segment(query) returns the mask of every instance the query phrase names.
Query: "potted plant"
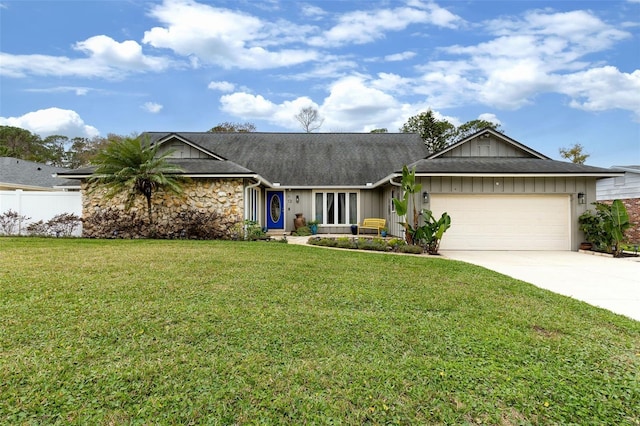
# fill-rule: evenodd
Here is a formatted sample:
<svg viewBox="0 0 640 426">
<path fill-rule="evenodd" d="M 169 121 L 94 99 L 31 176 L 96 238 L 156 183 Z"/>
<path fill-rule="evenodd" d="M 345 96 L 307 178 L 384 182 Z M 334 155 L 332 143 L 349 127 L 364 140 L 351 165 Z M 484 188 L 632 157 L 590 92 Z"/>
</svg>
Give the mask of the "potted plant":
<svg viewBox="0 0 640 426">
<path fill-rule="evenodd" d="M 310 229 L 312 233 L 312 235 L 316 235 L 318 231 L 318 228 L 319 220 L 311 220 L 307 222 L 307 225 Z"/>
<path fill-rule="evenodd" d="M 380 232 L 382 237 L 386 237 L 388 232 L 388 229 L 385 227 L 383 227 Z"/>
</svg>

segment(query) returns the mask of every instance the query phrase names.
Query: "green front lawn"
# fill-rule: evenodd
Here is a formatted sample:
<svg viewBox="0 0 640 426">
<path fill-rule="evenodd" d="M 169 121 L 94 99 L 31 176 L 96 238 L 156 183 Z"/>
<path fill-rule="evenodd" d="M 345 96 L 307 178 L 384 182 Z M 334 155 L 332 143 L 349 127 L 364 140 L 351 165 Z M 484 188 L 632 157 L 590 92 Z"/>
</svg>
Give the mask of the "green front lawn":
<svg viewBox="0 0 640 426">
<path fill-rule="evenodd" d="M 367 424 L 547 424 L 551 423 L 640 424 L 640 323 L 537 288 L 478 267 L 444 259 L 331 250 L 264 242 L 150 241 L 0 238 L 0 423 L 7 424 Z"/>
</svg>

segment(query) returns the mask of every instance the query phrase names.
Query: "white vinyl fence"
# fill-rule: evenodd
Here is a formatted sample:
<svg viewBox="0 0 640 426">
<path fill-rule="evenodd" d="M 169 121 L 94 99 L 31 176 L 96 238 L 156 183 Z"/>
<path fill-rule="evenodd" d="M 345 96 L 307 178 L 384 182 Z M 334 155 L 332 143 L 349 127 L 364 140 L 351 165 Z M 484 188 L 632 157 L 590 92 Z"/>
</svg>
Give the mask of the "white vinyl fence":
<svg viewBox="0 0 640 426">
<path fill-rule="evenodd" d="M 16 190 L 14 191 L 0 191 L 0 214 L 3 214 L 10 210 L 17 212 L 19 215 L 29 217 L 30 219 L 20 224 L 20 228 L 18 233 L 24 235 L 26 227 L 31 223 L 42 220 L 45 222 L 51 219 L 56 215 L 65 213 L 74 214 L 80 217 L 82 216 L 82 200 L 80 192 L 46 191 L 28 191 Z M 82 236 L 82 231 L 81 226 L 73 231 L 73 236 Z"/>
</svg>

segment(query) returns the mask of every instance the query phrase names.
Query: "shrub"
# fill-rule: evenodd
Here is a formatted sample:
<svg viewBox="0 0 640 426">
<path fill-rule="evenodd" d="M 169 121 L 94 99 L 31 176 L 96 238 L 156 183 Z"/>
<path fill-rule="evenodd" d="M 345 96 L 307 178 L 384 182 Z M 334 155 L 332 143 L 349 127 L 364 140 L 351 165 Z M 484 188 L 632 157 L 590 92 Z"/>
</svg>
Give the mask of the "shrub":
<svg viewBox="0 0 640 426">
<path fill-rule="evenodd" d="M 150 231 L 144 218 L 139 216 L 135 210 L 125 211 L 116 208 L 110 207 L 101 210 L 88 217 L 83 219 L 85 234 L 90 237 L 107 238 L 134 238 L 149 237 Z"/>
<path fill-rule="evenodd" d="M 336 239 L 337 244 L 336 247 L 348 249 L 353 249 L 357 247 L 357 245 L 353 239 L 346 237 L 340 237 Z"/>
<path fill-rule="evenodd" d="M 165 238 L 171 238 L 177 236 L 181 238 L 204 240 L 221 239 L 225 239 L 229 237 L 229 233 L 224 231 L 224 229 L 221 225 L 219 216 L 208 212 L 204 212 L 193 209 L 181 212 L 173 224 L 173 229 L 181 229 L 176 236 L 176 232 L 170 232 L 163 236 Z"/>
<path fill-rule="evenodd" d="M 63 213 L 55 216 L 46 223 L 50 230 L 50 234 L 57 236 L 61 236 L 68 237 L 72 235 L 74 230 L 79 227 L 83 220 L 78 216 L 72 213 Z"/>
<path fill-rule="evenodd" d="M 243 221 L 235 224 L 232 231 L 232 239 L 237 240 L 241 240 L 252 241 L 268 239 L 266 233 L 260 226 L 256 221 L 248 220 Z"/>
<path fill-rule="evenodd" d="M 309 227 L 307 226 L 302 226 L 292 233 L 292 235 L 301 236 L 308 236 L 312 235 L 312 233 Z"/>
<path fill-rule="evenodd" d="M 50 235 L 50 226 L 42 220 L 38 220 L 40 221 L 30 223 L 26 229 L 30 236 L 40 236 L 42 237 Z"/>
<path fill-rule="evenodd" d="M 400 253 L 415 254 L 421 254 L 424 252 L 423 247 L 416 245 L 403 245 L 397 247 L 397 251 Z"/>
<path fill-rule="evenodd" d="M 611 205 L 595 202 L 595 213 L 588 210 L 579 217 L 580 228 L 585 234 L 587 240 L 595 245 L 597 250 L 604 250 L 617 256 L 622 255 L 622 244 L 624 237 L 624 233 L 631 225 L 628 214 L 624 205 L 620 200 L 614 200 Z"/>
<path fill-rule="evenodd" d="M 10 209 L 8 211 L 0 215 L 0 235 L 13 235 L 17 233 L 16 231 L 19 231 L 20 224 L 30 219 L 30 218 L 24 215 L 21 215 L 17 212 Z"/>
</svg>

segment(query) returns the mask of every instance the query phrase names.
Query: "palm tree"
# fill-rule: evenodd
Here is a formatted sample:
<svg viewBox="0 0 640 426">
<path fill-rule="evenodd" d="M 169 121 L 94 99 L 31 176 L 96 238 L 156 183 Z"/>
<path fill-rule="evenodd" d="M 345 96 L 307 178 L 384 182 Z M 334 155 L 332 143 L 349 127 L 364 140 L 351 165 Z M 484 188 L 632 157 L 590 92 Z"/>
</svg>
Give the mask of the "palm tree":
<svg viewBox="0 0 640 426">
<path fill-rule="evenodd" d="M 171 155 L 171 151 L 158 155 L 159 144 L 151 145 L 148 140 L 136 137 L 132 137 L 112 141 L 105 150 L 97 154 L 93 162 L 97 167 L 89 181 L 98 184 L 93 188 L 102 187 L 108 189 L 104 197 L 111 198 L 122 193 L 126 194 L 125 209 L 130 210 L 137 196 L 142 195 L 146 198 L 149 223 L 153 224 L 152 213 L 152 194 L 160 189 L 166 190 L 178 194 L 182 193 L 182 177 L 178 174 L 184 172 L 181 168 L 168 162 L 167 158 Z"/>
</svg>

